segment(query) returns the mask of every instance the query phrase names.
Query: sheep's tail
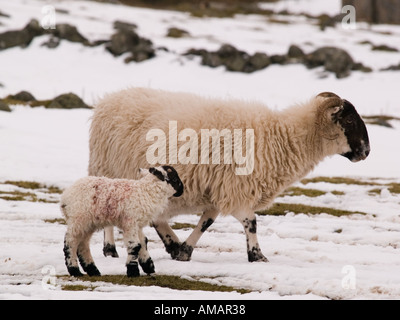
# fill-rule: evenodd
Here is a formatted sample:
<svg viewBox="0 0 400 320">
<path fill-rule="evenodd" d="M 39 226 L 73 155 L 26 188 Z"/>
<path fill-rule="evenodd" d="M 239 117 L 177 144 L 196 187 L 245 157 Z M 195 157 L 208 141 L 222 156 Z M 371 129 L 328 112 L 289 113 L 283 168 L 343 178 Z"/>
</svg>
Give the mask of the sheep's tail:
<svg viewBox="0 0 400 320">
<path fill-rule="evenodd" d="M 62 213 L 66 219 L 68 218 L 67 211 L 66 207 L 68 206 L 63 202 L 60 202 L 60 208 Z"/>
</svg>

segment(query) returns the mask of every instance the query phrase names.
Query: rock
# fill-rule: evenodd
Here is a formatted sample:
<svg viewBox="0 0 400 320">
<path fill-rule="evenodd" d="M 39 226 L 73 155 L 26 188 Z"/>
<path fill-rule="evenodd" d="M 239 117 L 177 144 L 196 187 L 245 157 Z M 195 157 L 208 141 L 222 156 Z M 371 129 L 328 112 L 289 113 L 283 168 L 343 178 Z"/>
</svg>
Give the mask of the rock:
<svg viewBox="0 0 400 320">
<path fill-rule="evenodd" d="M 34 37 L 39 36 L 45 34 L 50 34 L 54 36 L 42 45 L 46 46 L 50 48 L 54 48 L 58 46 L 59 42 L 60 41 L 56 39 L 64 39 L 73 42 L 78 42 L 84 45 L 90 45 L 90 42 L 83 36 L 79 33 L 76 27 L 69 24 L 57 24 L 55 29 L 44 30 L 36 19 L 32 19 L 22 30 L 17 30 L 7 31 L 0 34 L 0 50 L 6 49 L 17 46 L 26 47 L 30 44 Z"/>
<path fill-rule="evenodd" d="M 81 35 L 75 26 L 68 24 L 57 24 L 55 29 L 54 30 L 50 29 L 50 32 L 55 36 L 61 39 L 63 39 L 67 40 L 71 42 L 77 42 L 87 46 L 91 44 L 90 43 L 85 37 Z"/>
<path fill-rule="evenodd" d="M 248 66 L 247 64 L 248 71 L 246 72 L 251 72 L 263 69 L 269 66 L 271 63 L 270 59 L 267 54 L 258 52 L 257 51 L 254 55 L 250 56 Z"/>
<path fill-rule="evenodd" d="M 51 36 L 48 40 L 48 41 L 42 43 L 41 46 L 44 46 L 50 49 L 53 49 L 59 46 L 60 42 L 60 38 L 53 36 Z"/>
<path fill-rule="evenodd" d="M 397 65 L 392 65 L 386 68 L 381 69 L 381 71 L 400 71 L 400 63 Z"/>
<path fill-rule="evenodd" d="M 47 106 L 47 108 L 58 108 L 65 109 L 84 108 L 90 108 L 89 106 L 85 104 L 83 100 L 76 95 L 72 93 L 66 93 L 68 94 L 63 94 L 58 96 L 51 101 Z"/>
<path fill-rule="evenodd" d="M 137 25 L 133 23 L 117 20 L 113 23 L 113 25 L 114 29 L 121 30 L 121 29 L 126 30 L 126 29 L 131 30 L 138 28 L 137 27 Z"/>
<path fill-rule="evenodd" d="M 174 27 L 170 27 L 172 28 L 169 28 L 166 36 L 169 37 L 175 38 L 179 38 L 183 37 L 190 36 L 189 32 L 188 32 L 185 30 Z"/>
<path fill-rule="evenodd" d="M 111 40 L 111 42 L 105 48 L 115 56 L 118 56 L 131 50 L 139 43 L 139 37 L 135 31 L 123 29 L 112 35 Z"/>
<path fill-rule="evenodd" d="M 8 49 L 9 48 L 19 46 L 24 48 L 28 46 L 31 42 L 33 38 L 44 33 L 42 28 L 40 27 L 39 23 L 36 19 L 32 19 L 22 30 L 14 30 L 5 32 L 0 34 L 0 50 Z"/>
<path fill-rule="evenodd" d="M 139 62 L 151 58 L 155 56 L 155 51 L 153 45 L 151 41 L 145 38 L 141 38 L 135 31 L 127 29 L 119 29 L 116 33 L 112 35 L 111 40 L 106 46 L 106 49 L 115 56 L 119 56 L 124 53 L 130 52 L 131 56 L 124 60 L 126 62 L 134 61 Z"/>
<path fill-rule="evenodd" d="M 396 48 L 385 45 L 373 45 L 372 48 L 373 51 L 382 51 L 393 52 L 397 52 L 400 51 Z"/>
<path fill-rule="evenodd" d="M 243 72 L 250 73 L 255 71 L 260 70 L 268 66 L 271 62 L 269 57 L 264 53 L 258 52 L 251 56 L 245 52 L 237 49 L 233 46 L 228 44 L 223 44 L 220 49 L 214 52 L 209 52 L 204 49 L 191 49 L 183 55 L 200 55 L 202 58 L 202 65 L 206 65 L 212 67 L 218 67 L 222 65 L 225 66 L 228 71 L 239 72 Z"/>
<path fill-rule="evenodd" d="M 289 58 L 303 58 L 305 55 L 302 49 L 296 45 L 291 45 L 289 48 L 288 53 L 289 54 L 287 54 Z"/>
<path fill-rule="evenodd" d="M 337 21 L 336 17 L 332 17 L 326 14 L 320 14 L 322 15 L 318 16 L 318 23 L 321 31 L 326 31 L 324 30 L 328 27 L 335 27 L 335 25 Z"/>
<path fill-rule="evenodd" d="M 8 98 L 9 98 L 20 101 L 27 102 L 32 101 L 36 101 L 35 97 L 29 92 L 25 91 L 22 91 L 18 93 L 17 94 L 8 96 Z"/>
<path fill-rule="evenodd" d="M 217 54 L 221 59 L 224 66 L 230 71 L 236 71 L 238 72 L 243 71 L 247 61 L 249 58 L 248 54 L 242 51 L 237 50 L 234 46 L 228 44 L 224 44 L 217 52 Z"/>
<path fill-rule="evenodd" d="M 202 65 L 204 65 L 209 66 L 214 68 L 223 65 L 223 63 L 219 55 L 215 52 L 208 52 L 204 50 L 201 55 L 202 57 Z"/>
<path fill-rule="evenodd" d="M 0 101 L 0 111 L 11 112 L 11 110 L 8 104 L 5 102 L 1 100 Z"/>
<path fill-rule="evenodd" d="M 287 55 L 271 55 L 270 58 L 271 64 L 282 64 L 280 65 L 287 64 L 289 60 L 289 59 Z"/>
<path fill-rule="evenodd" d="M 10 18 L 11 16 L 10 15 L 5 13 L 0 10 L 0 17 Z"/>
<path fill-rule="evenodd" d="M 352 69 L 354 71 L 359 71 L 363 72 L 368 73 L 373 71 L 372 68 L 369 67 L 364 65 L 363 64 L 358 62 L 359 63 L 354 63 Z"/>
<path fill-rule="evenodd" d="M 305 56 L 305 65 L 309 68 L 314 68 L 320 66 L 324 66 L 326 71 L 334 72 L 337 78 L 343 78 L 348 76 L 353 67 L 354 63 L 352 58 L 345 50 L 334 47 L 322 47 L 309 54 Z"/>
</svg>

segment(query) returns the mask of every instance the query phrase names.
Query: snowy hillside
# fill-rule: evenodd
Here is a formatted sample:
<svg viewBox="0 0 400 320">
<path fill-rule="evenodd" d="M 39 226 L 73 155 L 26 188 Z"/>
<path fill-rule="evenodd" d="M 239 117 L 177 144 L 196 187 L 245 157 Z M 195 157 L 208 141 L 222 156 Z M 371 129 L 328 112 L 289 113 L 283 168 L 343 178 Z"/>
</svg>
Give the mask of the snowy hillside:
<svg viewBox="0 0 400 320">
<path fill-rule="evenodd" d="M 0 111 L 0 299 L 331 299 L 400 299 L 400 97 L 399 93 L 400 71 L 383 69 L 400 64 L 400 26 L 358 24 L 355 30 L 344 29 L 340 22 L 321 30 L 316 17 L 321 14 L 340 15 L 341 1 L 289 0 L 261 6 L 276 13 L 271 15 L 238 15 L 226 18 L 196 17 L 184 12 L 155 10 L 85 1 L 0 0 L 0 34 L 12 30 L 22 30 L 33 18 L 40 22 L 44 19 L 43 7 L 50 4 L 55 8 L 55 24 L 72 24 L 91 45 L 61 39 L 55 49 L 42 45 L 54 37 L 49 32 L 35 36 L 26 48 L 15 46 L 0 51 L 0 100 L 26 89 L 42 102 L 72 91 L 90 105 L 109 92 L 136 86 L 192 92 L 207 96 L 261 101 L 274 109 L 282 109 L 297 102 L 305 101 L 322 91 L 332 91 L 352 102 L 362 116 L 386 116 L 370 118 L 368 126 L 372 154 L 364 161 L 353 164 L 344 157 L 334 156 L 321 163 L 309 176 L 279 197 L 275 215 L 258 214 L 258 238 L 269 263 L 248 263 L 244 233 L 241 225 L 232 217 L 219 217 L 200 240 L 190 262 L 180 262 L 171 259 L 154 229 L 146 228 L 150 252 L 156 267 L 155 285 L 149 286 L 118 284 L 114 282 L 77 280 L 68 277 L 62 250 L 65 227 L 57 202 L 62 189 L 87 173 L 89 131 L 92 109 L 50 109 L 10 103 L 11 112 Z M 285 56 L 292 44 L 309 54 L 322 47 L 332 46 L 345 50 L 355 62 L 371 69 L 367 72 L 352 69 L 346 77 L 338 78 L 322 66 L 310 69 L 295 60 L 283 64 L 275 63 L 252 73 L 228 71 L 224 65 L 214 68 L 202 64 L 201 56 L 184 54 L 192 49 L 216 52 L 225 43 L 252 55 L 259 52 L 272 56 Z M 116 20 L 135 24 L 137 34 L 153 43 L 155 57 L 141 62 L 125 62 L 129 53 L 115 56 L 106 49 L 106 42 L 116 31 L 113 24 Z M 116 239 L 120 259 L 105 258 L 102 253 L 103 234 L 99 231 L 92 239 L 92 253 L 102 275 L 125 275 L 125 254 L 120 233 Z M 157 276 L 177 276 L 184 280 L 213 284 L 213 292 L 157 286 Z M 182 242 L 188 236 L 200 217 L 184 215 L 170 221 Z M 166 37 L 170 27 L 184 29 L 189 34 L 179 38 Z M 242 291 L 218 291 L 223 286 Z M 382 50 L 384 44 L 392 50 Z M 279 205 L 286 209 L 278 213 Z M 387 126 L 371 123 L 379 121 Z"/>
</svg>

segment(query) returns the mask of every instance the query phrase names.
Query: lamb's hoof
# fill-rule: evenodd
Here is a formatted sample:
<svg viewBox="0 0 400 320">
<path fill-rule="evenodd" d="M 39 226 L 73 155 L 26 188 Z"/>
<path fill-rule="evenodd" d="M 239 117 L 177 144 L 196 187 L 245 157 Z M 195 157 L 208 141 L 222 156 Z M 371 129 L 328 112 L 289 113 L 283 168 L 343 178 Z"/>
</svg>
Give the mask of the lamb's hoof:
<svg viewBox="0 0 400 320">
<path fill-rule="evenodd" d="M 114 258 L 118 258 L 119 256 L 116 250 L 116 246 L 109 243 L 106 244 L 104 244 L 103 251 L 103 253 L 105 257 L 110 256 Z"/>
<path fill-rule="evenodd" d="M 150 274 L 155 273 L 155 267 L 153 262 L 151 258 L 149 258 L 145 261 L 143 261 L 139 259 L 139 263 L 144 272 L 149 275 Z"/>
<path fill-rule="evenodd" d="M 84 275 L 80 272 L 79 267 L 69 267 L 67 268 L 70 275 L 76 277 L 80 277 Z"/>
<path fill-rule="evenodd" d="M 179 248 L 179 252 L 175 259 L 179 261 L 189 261 L 191 260 L 191 256 L 193 251 L 193 247 L 186 244 L 186 242 L 184 242 Z"/>
<path fill-rule="evenodd" d="M 251 262 L 268 262 L 268 259 L 264 256 L 259 248 L 253 247 L 251 251 L 248 251 L 248 261 Z"/>
<path fill-rule="evenodd" d="M 140 274 L 137 262 L 132 262 L 127 265 L 127 277 L 139 277 Z"/>
</svg>

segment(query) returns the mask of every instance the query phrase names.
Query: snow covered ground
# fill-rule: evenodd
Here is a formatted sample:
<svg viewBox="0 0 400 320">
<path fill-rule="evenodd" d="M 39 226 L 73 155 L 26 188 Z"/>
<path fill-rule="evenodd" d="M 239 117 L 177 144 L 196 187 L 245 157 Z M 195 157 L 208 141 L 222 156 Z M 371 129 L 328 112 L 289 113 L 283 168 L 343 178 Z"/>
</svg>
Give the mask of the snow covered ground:
<svg viewBox="0 0 400 320">
<path fill-rule="evenodd" d="M 61 218 L 57 202 L 59 195 L 34 190 L 36 197 L 49 200 L 44 202 L 0 200 L 0 299 L 307 299 L 400 299 L 400 194 L 390 191 L 390 183 L 400 183 L 400 121 L 391 121 L 392 128 L 368 125 L 372 152 L 367 160 L 355 164 L 338 155 L 322 162 L 309 177 L 336 176 L 372 183 L 368 185 L 321 182 L 296 185 L 327 192 L 317 197 L 284 195 L 276 200 L 281 203 L 295 203 L 355 211 L 366 213 L 340 217 L 324 214 L 312 215 L 288 213 L 284 216 L 258 216 L 258 234 L 262 250 L 270 263 L 248 263 L 245 247 L 245 238 L 241 225 L 232 218 L 219 218 L 201 239 L 190 262 L 171 261 L 154 229 L 146 228 L 145 232 L 150 240 L 149 249 L 156 266 L 157 274 L 170 275 L 251 290 L 252 293 L 187 291 L 156 287 L 125 286 L 99 282 L 93 291 L 65 291 L 60 288 L 71 280 L 55 277 L 55 284 L 48 289 L 47 280 L 54 275 L 66 275 L 62 249 L 65 225 L 48 221 Z M 58 48 L 52 50 L 41 46 L 49 36 L 38 37 L 26 48 L 12 48 L 0 52 L 0 98 L 27 89 L 38 99 L 47 99 L 66 92 L 75 92 L 91 105 L 108 92 L 134 86 L 141 86 L 199 93 L 203 95 L 259 100 L 277 109 L 305 100 L 322 91 L 332 91 L 351 101 L 362 115 L 387 115 L 400 117 L 400 72 L 378 70 L 400 62 L 400 52 L 372 51 L 370 45 L 359 43 L 365 40 L 377 45 L 387 44 L 400 50 L 400 26 L 358 24 L 356 30 L 344 30 L 340 25 L 323 31 L 303 16 L 288 17 L 290 24 L 269 22 L 265 17 L 253 15 L 230 18 L 196 18 L 184 13 L 133 8 L 82 1 L 0 0 L 0 10 L 11 18 L 0 17 L 0 32 L 21 28 L 32 18 L 43 19 L 42 6 L 48 3 L 69 12 L 57 11 L 57 23 L 72 23 L 90 40 L 109 38 L 113 32 L 112 23 L 117 19 L 137 23 L 139 35 L 152 39 L 156 47 L 167 47 L 169 52 L 158 50 L 155 58 L 139 63 L 124 64 L 124 56 L 115 58 L 101 46 L 91 48 L 63 40 Z M 33 192 L 4 182 L 28 180 L 64 188 L 78 178 L 87 174 L 88 152 L 88 131 L 92 110 L 52 110 L 13 105 L 11 113 L 0 112 L 0 196 L 14 191 Z M 307 70 L 303 65 L 273 65 L 263 70 L 250 74 L 226 72 L 222 67 L 214 69 L 200 65 L 199 57 L 191 59 L 179 55 L 190 48 L 218 49 L 225 42 L 251 53 L 259 51 L 275 54 L 286 53 L 290 44 L 297 44 L 308 52 L 325 45 L 332 45 L 346 49 L 355 60 L 373 68 L 373 73 L 354 72 L 347 78 L 338 80 L 332 73 L 321 78 L 322 69 Z M 117 242 L 120 259 L 105 258 L 102 254 L 102 233 L 96 233 L 92 241 L 92 254 L 102 274 L 125 274 L 125 254 L 120 235 Z M 300 12 L 336 14 L 340 12 L 340 1 L 291 0 L 269 5 L 270 9 Z M 172 25 L 190 31 L 191 37 L 176 39 L 164 37 Z M 175 217 L 172 222 L 197 224 L 198 216 Z M 182 240 L 190 234 L 190 228 L 175 230 Z"/>
</svg>

